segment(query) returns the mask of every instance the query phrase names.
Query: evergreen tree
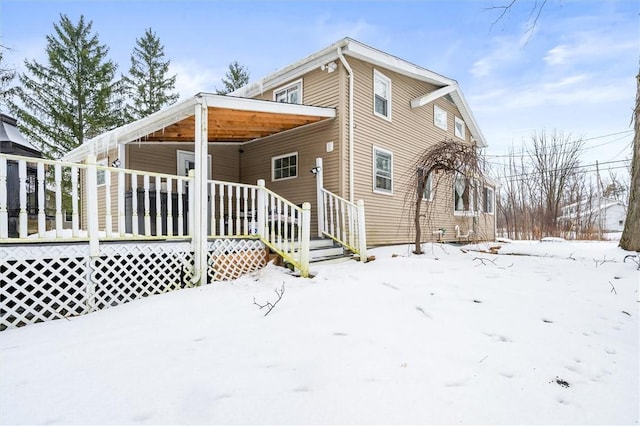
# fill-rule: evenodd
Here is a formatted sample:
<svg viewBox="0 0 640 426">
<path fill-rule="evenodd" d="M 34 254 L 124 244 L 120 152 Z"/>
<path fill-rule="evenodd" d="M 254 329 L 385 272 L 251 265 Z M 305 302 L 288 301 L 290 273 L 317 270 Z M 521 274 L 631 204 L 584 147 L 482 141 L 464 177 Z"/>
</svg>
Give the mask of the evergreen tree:
<svg viewBox="0 0 640 426">
<path fill-rule="evenodd" d="M 123 77 L 124 86 L 132 103 L 127 109 L 127 119 L 133 120 L 145 117 L 159 110 L 163 107 L 175 103 L 180 95 L 174 92 L 175 87 L 176 75 L 167 77 L 170 61 L 164 61 L 164 48 L 156 34 L 150 28 L 145 30 L 144 36 L 136 41 L 136 45 L 131 56 L 131 65 L 128 76 Z"/>
<path fill-rule="evenodd" d="M 7 66 L 3 61 L 3 52 L 6 48 L 0 44 L 0 111 L 2 108 L 2 106 L 7 104 L 8 99 L 11 94 L 12 90 L 9 86 L 15 76 L 15 71 Z"/>
<path fill-rule="evenodd" d="M 224 85 L 224 89 L 217 89 L 216 93 L 220 95 L 224 95 L 234 91 L 241 87 L 245 86 L 249 81 L 249 72 L 247 68 L 241 65 L 236 61 L 229 64 L 229 69 L 222 80 Z"/>
<path fill-rule="evenodd" d="M 75 26 L 66 15 L 61 14 L 59 23 L 54 25 L 54 33 L 47 36 L 46 52 L 48 60 L 46 64 L 25 60 L 26 72 L 19 75 L 20 87 L 16 91 L 19 104 L 12 100 L 8 103 L 18 119 L 21 130 L 27 139 L 35 143 L 45 155 L 51 158 L 57 158 L 91 138 L 113 127 L 116 123 L 113 111 L 113 89 L 116 66 L 112 61 L 105 59 L 109 48 L 99 43 L 97 34 L 92 33 L 92 22 L 85 23 L 83 15 Z"/>
</svg>

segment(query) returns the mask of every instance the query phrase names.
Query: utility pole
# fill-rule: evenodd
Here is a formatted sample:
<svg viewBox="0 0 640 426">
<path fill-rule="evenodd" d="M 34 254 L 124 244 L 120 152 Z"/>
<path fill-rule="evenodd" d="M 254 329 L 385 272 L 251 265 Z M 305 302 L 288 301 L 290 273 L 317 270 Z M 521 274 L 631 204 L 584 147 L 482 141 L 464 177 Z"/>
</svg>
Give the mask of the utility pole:
<svg viewBox="0 0 640 426">
<path fill-rule="evenodd" d="M 596 185 L 597 187 L 598 213 L 597 219 L 598 223 L 598 239 L 602 241 L 602 220 L 601 189 L 601 185 L 599 169 L 599 164 L 597 159 L 595 163 L 596 165 L 597 181 Z"/>
</svg>

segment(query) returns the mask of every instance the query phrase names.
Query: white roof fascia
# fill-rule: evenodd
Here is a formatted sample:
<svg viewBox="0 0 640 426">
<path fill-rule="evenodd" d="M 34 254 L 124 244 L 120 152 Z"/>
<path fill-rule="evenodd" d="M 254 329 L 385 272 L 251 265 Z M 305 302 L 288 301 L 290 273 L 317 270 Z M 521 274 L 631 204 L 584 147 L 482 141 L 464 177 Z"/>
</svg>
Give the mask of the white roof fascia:
<svg viewBox="0 0 640 426">
<path fill-rule="evenodd" d="M 96 154 L 114 148 L 120 143 L 129 143 L 184 119 L 195 114 L 195 104 L 200 103 L 208 107 L 214 107 L 272 113 L 306 115 L 328 118 L 333 118 L 337 115 L 334 108 L 317 107 L 304 105 L 282 103 L 253 99 L 241 98 L 205 93 L 201 93 L 134 122 L 106 132 L 90 140 L 63 156 L 64 161 L 76 162 L 84 160 L 88 154 Z"/>
<path fill-rule="evenodd" d="M 213 107 L 239 110 L 281 114 L 306 115 L 327 118 L 335 118 L 336 114 L 335 108 L 321 107 L 270 101 L 240 97 L 236 97 L 203 93 L 199 95 L 205 99 L 207 107 Z"/>
<path fill-rule="evenodd" d="M 487 143 L 485 138 L 478 125 L 468 105 L 464 96 L 459 88 L 455 88 L 457 89 L 453 91 L 450 94 L 455 103 L 459 110 L 465 123 L 469 128 L 473 137 L 474 137 L 477 143 L 478 147 L 482 148 L 487 147 Z"/>
<path fill-rule="evenodd" d="M 105 152 L 123 142 L 129 142 L 138 138 L 145 136 L 150 133 L 161 129 L 182 119 L 194 114 L 194 105 L 199 102 L 197 95 L 180 102 L 179 102 L 139 120 L 117 128 L 113 129 L 91 139 L 64 155 L 61 159 L 71 162 L 76 162 L 84 160 L 89 153 L 95 155 L 99 152 Z"/>
<path fill-rule="evenodd" d="M 449 86 L 446 86 L 429 93 L 423 96 L 411 100 L 411 108 L 417 108 L 425 105 L 433 101 L 454 91 L 457 90 L 457 85 L 453 85 Z"/>
<path fill-rule="evenodd" d="M 338 59 L 337 49 L 347 44 L 347 39 L 343 39 L 333 44 L 282 69 L 270 74 L 255 82 L 242 87 L 228 94 L 228 96 L 236 96 L 249 98 L 260 95 L 267 91 L 281 86 L 287 82 L 292 81 L 328 62 Z"/>
<path fill-rule="evenodd" d="M 352 39 L 347 39 L 348 41 L 343 51 L 344 54 L 354 57 L 416 79 L 440 86 L 447 86 L 456 84 L 455 80 L 446 77 L 397 57 L 365 45 Z"/>
</svg>

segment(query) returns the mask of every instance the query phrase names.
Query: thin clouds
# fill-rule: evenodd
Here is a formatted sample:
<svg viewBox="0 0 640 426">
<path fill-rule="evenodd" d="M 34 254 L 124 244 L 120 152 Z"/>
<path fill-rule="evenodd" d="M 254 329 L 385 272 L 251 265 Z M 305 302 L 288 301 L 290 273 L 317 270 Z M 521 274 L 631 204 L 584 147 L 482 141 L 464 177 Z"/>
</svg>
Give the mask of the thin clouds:
<svg viewBox="0 0 640 426">
<path fill-rule="evenodd" d="M 563 65 L 573 65 L 585 63 L 592 63 L 614 59 L 620 55 L 631 54 L 638 50 L 638 42 L 625 39 L 621 39 L 614 33 L 603 33 L 602 31 L 596 30 L 597 31 L 583 32 L 571 35 L 571 41 L 557 45 L 548 50 L 544 60 L 547 64 L 552 66 Z"/>
<path fill-rule="evenodd" d="M 176 90 L 180 95 L 181 99 L 192 96 L 200 92 L 210 92 L 215 93 L 216 87 L 222 86 L 221 79 L 224 75 L 224 71 L 218 72 L 206 66 L 193 61 L 186 62 L 172 61 L 169 70 L 170 75 L 176 74 Z"/>
</svg>

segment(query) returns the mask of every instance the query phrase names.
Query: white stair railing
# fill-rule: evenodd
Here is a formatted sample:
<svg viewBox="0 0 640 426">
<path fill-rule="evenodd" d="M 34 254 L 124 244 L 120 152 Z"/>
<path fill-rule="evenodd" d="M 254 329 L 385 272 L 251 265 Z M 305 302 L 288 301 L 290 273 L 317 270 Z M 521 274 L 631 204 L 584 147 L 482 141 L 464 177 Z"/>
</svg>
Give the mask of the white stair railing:
<svg viewBox="0 0 640 426">
<path fill-rule="evenodd" d="M 353 203 L 327 190 L 323 187 L 324 183 L 323 179 L 322 158 L 316 158 L 316 166 L 313 170 L 316 177 L 317 190 L 318 222 L 319 236 L 325 236 L 330 238 L 337 242 L 355 254 L 359 255 L 361 261 L 367 261 L 365 217 L 364 204 L 363 200 Z"/>
<path fill-rule="evenodd" d="M 256 219 L 257 229 L 262 241 L 273 250 L 282 256 L 284 260 L 290 263 L 299 271 L 301 276 L 307 277 L 309 273 L 310 227 L 311 218 L 310 213 L 311 207 L 308 202 L 303 203 L 301 208 L 275 193 L 265 188 L 265 180 L 258 180 L 256 199 Z"/>
</svg>

